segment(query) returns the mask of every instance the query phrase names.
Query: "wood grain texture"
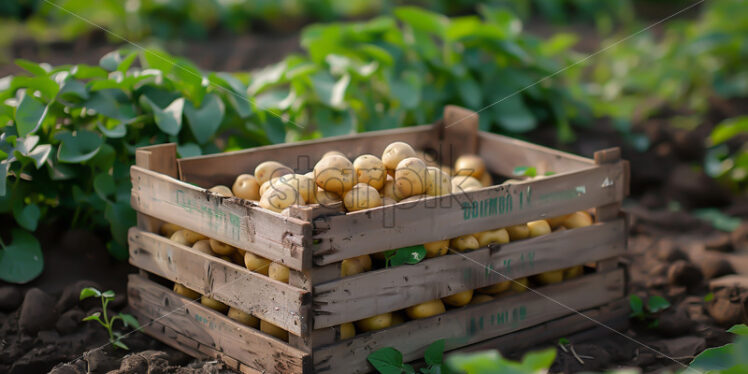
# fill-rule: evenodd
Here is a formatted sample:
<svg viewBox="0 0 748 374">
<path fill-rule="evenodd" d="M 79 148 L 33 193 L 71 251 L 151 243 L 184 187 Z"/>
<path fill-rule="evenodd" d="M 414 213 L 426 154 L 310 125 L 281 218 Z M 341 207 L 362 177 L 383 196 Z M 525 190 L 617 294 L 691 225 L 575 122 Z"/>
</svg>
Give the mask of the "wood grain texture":
<svg viewBox="0 0 748 374">
<path fill-rule="evenodd" d="M 510 279 L 514 279 L 618 256 L 624 252 L 626 237 L 623 219 L 572 230 L 561 231 L 535 238 L 510 243 L 499 247 L 485 248 L 469 252 L 426 259 L 418 264 L 378 270 L 347 277 L 314 286 L 314 329 L 328 327 L 365 318 L 373 315 L 403 309 L 410 306 L 463 291 L 483 287 Z"/>
<path fill-rule="evenodd" d="M 173 178 L 178 178 L 178 172 L 176 162 L 176 143 L 163 144 L 143 147 L 136 149 L 136 165 L 140 167 L 160 173 Z M 138 212 L 137 215 L 137 224 L 139 228 L 149 232 L 157 232 L 164 222 L 154 217 Z"/>
</svg>

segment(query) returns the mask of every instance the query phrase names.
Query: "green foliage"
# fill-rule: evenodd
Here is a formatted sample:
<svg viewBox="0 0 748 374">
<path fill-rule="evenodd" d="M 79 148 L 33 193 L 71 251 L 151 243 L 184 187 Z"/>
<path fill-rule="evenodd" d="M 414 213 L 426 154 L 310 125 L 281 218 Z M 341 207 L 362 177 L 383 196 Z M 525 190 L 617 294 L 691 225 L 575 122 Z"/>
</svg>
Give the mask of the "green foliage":
<svg viewBox="0 0 748 374">
<path fill-rule="evenodd" d="M 665 310 L 672 305 L 663 297 L 655 295 L 649 297 L 645 307 L 643 300 L 637 295 L 633 294 L 629 296 L 629 304 L 632 312 L 631 312 L 630 317 L 635 318 L 643 322 L 648 322 L 648 327 L 655 327 L 658 325 L 659 321 L 656 316 L 660 312 Z"/>
<path fill-rule="evenodd" d="M 748 326 L 743 324 L 734 326 L 727 331 L 737 335 L 735 341 L 720 347 L 710 348 L 698 354 L 689 365 L 689 370 L 682 371 L 686 374 L 695 370 L 701 373 L 708 374 L 734 374 L 748 372 Z"/>
<path fill-rule="evenodd" d="M 705 172 L 711 176 L 734 186 L 740 190 L 745 189 L 748 185 L 748 116 L 740 116 L 725 120 L 717 125 L 713 130 L 708 140 L 711 147 L 705 158 Z"/>
<path fill-rule="evenodd" d="M 367 359 L 378 372 L 382 374 L 412 374 L 416 373 L 413 367 L 404 363 L 402 353 L 391 347 L 383 347 L 367 355 Z M 420 369 L 417 373 L 428 374 L 445 374 L 449 372 L 443 361 L 443 356 L 445 345 L 445 341 L 440 339 L 428 346 L 424 354 L 424 359 L 427 365 Z"/>
<path fill-rule="evenodd" d="M 405 264 L 417 264 L 425 258 L 427 251 L 423 245 L 417 245 L 415 246 L 405 247 L 393 250 L 387 250 L 384 254 L 386 262 L 385 264 L 387 268 L 398 266 Z"/>
<path fill-rule="evenodd" d="M 2 246 L 0 253 L 0 280 L 13 283 L 26 283 L 37 277 L 42 272 L 43 266 L 43 258 L 40 246 L 37 240 L 32 235 L 25 231 L 20 229 L 13 229 L 12 234 L 13 240 L 8 246 L 0 240 L 0 246 Z"/>
<path fill-rule="evenodd" d="M 727 232 L 731 232 L 735 230 L 740 226 L 741 222 L 740 218 L 727 215 L 719 210 L 714 208 L 705 208 L 701 209 L 697 209 L 691 213 L 695 216 L 710 223 L 715 228 Z"/>
<path fill-rule="evenodd" d="M 457 372 L 469 374 L 487 374 L 496 373 L 519 374 L 526 374 L 545 373 L 555 359 L 556 355 L 556 351 L 553 347 L 545 350 L 526 354 L 521 361 L 518 362 L 506 359 L 497 351 L 488 351 L 475 353 L 465 354 L 458 353 L 450 355 L 447 359 L 447 363 L 450 368 Z"/>
<path fill-rule="evenodd" d="M 114 347 L 126 350 L 130 349 L 122 342 L 123 335 L 117 331 L 113 331 L 115 321 L 120 320 L 125 327 L 131 327 L 136 329 L 140 329 L 139 323 L 132 315 L 121 313 L 109 318 L 107 308 L 109 302 L 115 299 L 115 295 L 114 291 L 110 290 L 102 292 L 94 288 L 83 288 L 80 293 L 79 299 L 82 300 L 92 297 L 97 297 L 101 299 L 102 305 L 102 312 L 96 312 L 84 318 L 83 321 L 96 321 L 106 329 L 108 333 L 110 342 Z"/>
</svg>

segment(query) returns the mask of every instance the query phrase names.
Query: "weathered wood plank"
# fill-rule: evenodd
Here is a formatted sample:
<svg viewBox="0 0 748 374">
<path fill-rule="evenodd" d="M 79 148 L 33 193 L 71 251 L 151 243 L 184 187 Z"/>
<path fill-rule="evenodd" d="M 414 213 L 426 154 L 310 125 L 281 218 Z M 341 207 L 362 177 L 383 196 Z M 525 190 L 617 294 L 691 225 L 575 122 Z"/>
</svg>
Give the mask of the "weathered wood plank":
<svg viewBox="0 0 748 374">
<path fill-rule="evenodd" d="M 423 302 L 450 295 L 461 291 L 479 288 L 503 281 L 560 269 L 620 255 L 625 248 L 626 234 L 623 220 L 618 220 L 572 230 L 561 231 L 544 236 L 515 242 L 491 249 L 485 248 L 465 253 L 455 254 L 428 259 L 418 264 L 378 270 L 347 277 L 314 286 L 314 329 L 323 328 L 361 319 L 377 314 L 398 310 Z"/>
<path fill-rule="evenodd" d="M 297 270 L 311 267 L 311 260 L 304 250 L 305 245 L 310 241 L 312 230 L 311 224 L 292 217 L 286 217 L 262 208 L 249 201 L 233 197 L 227 198 L 169 177 L 135 166 L 130 169 L 133 187 L 132 206 L 138 211 L 184 227 L 215 239 L 252 252 Z"/>
<path fill-rule="evenodd" d="M 176 179 L 178 175 L 176 160 L 176 143 L 163 144 L 143 147 L 137 149 L 135 156 L 137 166 L 163 174 Z M 138 212 L 137 215 L 137 225 L 142 229 L 149 232 L 158 232 L 159 229 L 163 222 L 151 216 Z"/>
<path fill-rule="evenodd" d="M 402 352 L 406 362 L 420 358 L 427 346 L 437 339 L 445 339 L 446 349 L 450 350 L 540 324 L 570 314 L 574 311 L 593 308 L 623 297 L 623 270 L 616 270 L 612 272 L 593 274 L 536 290 L 544 296 L 531 292 L 522 293 L 482 304 L 473 305 L 449 311 L 444 314 L 421 320 L 412 321 L 390 328 L 358 336 L 354 339 L 322 348 L 314 352 L 314 365 L 317 373 L 335 373 L 344 371 L 348 373 L 363 373 L 371 370 L 366 360 L 367 355 L 382 347 L 392 347 Z"/>
<path fill-rule="evenodd" d="M 302 318 L 301 310 L 311 306 L 311 293 L 248 270 L 235 264 L 227 262 L 219 258 L 208 255 L 154 234 L 131 228 L 129 234 L 130 264 L 175 282 L 182 284 L 191 289 L 277 325 L 298 336 L 308 326 Z"/>
<path fill-rule="evenodd" d="M 260 372 L 285 374 L 286 373 L 303 373 L 305 369 L 309 369 L 310 358 L 308 354 L 257 330 L 240 324 L 217 312 L 178 296 L 168 289 L 164 287 L 135 275 L 130 275 L 128 286 L 129 303 L 139 316 L 141 325 L 147 325 L 154 321 L 206 346 L 231 357 Z"/>
</svg>

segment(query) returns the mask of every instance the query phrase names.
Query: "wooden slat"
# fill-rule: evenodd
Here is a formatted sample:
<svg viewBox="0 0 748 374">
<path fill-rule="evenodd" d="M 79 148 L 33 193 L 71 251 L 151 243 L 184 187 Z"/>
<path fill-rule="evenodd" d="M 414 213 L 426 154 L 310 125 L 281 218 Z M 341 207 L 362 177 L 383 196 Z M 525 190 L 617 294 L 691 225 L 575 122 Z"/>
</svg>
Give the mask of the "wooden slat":
<svg viewBox="0 0 748 374">
<path fill-rule="evenodd" d="M 604 222 L 616 219 L 621 215 L 621 211 L 622 201 L 618 201 L 613 203 L 595 207 L 594 213 L 597 222 Z M 620 162 L 621 158 L 621 153 L 620 148 L 616 147 L 595 152 L 594 157 L 595 163 L 599 165 L 610 164 L 614 164 Z M 598 271 L 606 271 L 618 266 L 618 257 L 597 262 L 595 266 Z M 624 197 L 627 194 L 628 176 L 627 164 L 623 164 L 623 171 Z"/>
<path fill-rule="evenodd" d="M 439 134 L 437 143 L 432 148 L 438 156 L 440 163 L 444 165 L 454 165 L 455 160 L 460 156 L 464 154 L 474 154 L 477 152 L 479 121 L 479 117 L 477 113 L 457 106 L 450 105 L 445 107 L 443 119 L 438 124 L 437 130 Z"/>
<path fill-rule="evenodd" d="M 175 178 L 178 176 L 178 172 L 176 162 L 176 143 L 170 143 L 137 148 L 135 156 L 137 166 L 150 170 Z M 158 232 L 159 228 L 164 222 L 138 211 L 137 216 L 137 225 L 142 229 L 149 232 Z"/>
<path fill-rule="evenodd" d="M 129 236 L 130 264 L 186 286 L 191 289 L 277 325 L 299 336 L 308 325 L 302 318 L 301 311 L 311 306 L 311 293 L 248 270 L 237 265 L 197 251 L 152 233 L 144 232 L 136 228 L 130 228 Z"/>
<path fill-rule="evenodd" d="M 532 292 L 527 292 L 485 303 L 453 310 L 441 315 L 421 320 L 411 321 L 395 327 L 362 335 L 350 340 L 318 349 L 314 355 L 314 364 L 317 373 L 362 373 L 371 370 L 365 358 L 372 352 L 383 347 L 392 347 L 402 352 L 405 362 L 421 358 L 427 346 L 436 340 L 444 338 L 447 351 L 453 349 L 543 323 L 573 313 L 572 310 L 582 310 L 599 306 L 623 297 L 623 270 L 616 270 L 608 273 L 592 274 L 559 284 L 548 286 L 538 289 L 546 298 Z"/>
<path fill-rule="evenodd" d="M 146 334 L 157 339 L 158 340 L 169 346 L 193 357 L 199 359 L 205 359 L 210 357 L 197 349 L 198 343 L 193 341 L 195 344 L 185 344 L 184 340 L 180 341 L 177 334 L 174 330 L 166 328 L 162 325 L 155 321 L 151 321 L 146 324 L 141 324 L 141 331 Z M 133 313 L 136 318 L 142 322 L 146 320 L 147 318 L 139 313 L 136 309 Z"/>
<path fill-rule="evenodd" d="M 479 288 L 510 279 L 514 279 L 617 256 L 623 253 L 626 237 L 623 219 L 582 228 L 557 232 L 548 235 L 507 244 L 493 249 L 485 248 L 461 254 L 455 254 L 428 259 L 416 265 L 409 265 L 363 273 L 314 286 L 314 328 L 318 329 L 361 319 L 378 314 L 403 309 L 412 305 L 450 295 L 461 291 Z"/>
<path fill-rule="evenodd" d="M 300 270 L 311 267 L 311 259 L 304 252 L 305 243 L 311 239 L 311 224 L 298 219 L 284 216 L 259 207 L 250 201 L 232 197 L 223 197 L 183 182 L 133 165 L 131 169 L 131 177 L 133 186 L 131 204 L 138 211 L 184 227 L 215 239 L 252 252 L 295 269 Z"/>
<path fill-rule="evenodd" d="M 315 238 L 322 241 L 314 248 L 314 262 L 318 265 L 324 265 L 361 255 L 439 240 L 526 222 L 542 218 L 552 217 L 596 206 L 612 203 L 623 200 L 623 167 L 621 163 L 595 166 L 582 170 L 514 184 L 494 186 L 459 194 L 430 198 L 419 201 L 382 207 L 336 216 L 321 218 L 315 221 Z"/>
<path fill-rule="evenodd" d="M 178 296 L 168 289 L 164 287 L 135 275 L 129 275 L 128 296 L 131 307 L 141 317 L 140 321 L 142 325 L 147 325 L 153 320 L 199 343 L 231 357 L 260 372 L 273 373 L 303 373 L 309 370 L 310 358 L 308 354 L 257 330 L 240 324 L 217 312 Z"/>
</svg>

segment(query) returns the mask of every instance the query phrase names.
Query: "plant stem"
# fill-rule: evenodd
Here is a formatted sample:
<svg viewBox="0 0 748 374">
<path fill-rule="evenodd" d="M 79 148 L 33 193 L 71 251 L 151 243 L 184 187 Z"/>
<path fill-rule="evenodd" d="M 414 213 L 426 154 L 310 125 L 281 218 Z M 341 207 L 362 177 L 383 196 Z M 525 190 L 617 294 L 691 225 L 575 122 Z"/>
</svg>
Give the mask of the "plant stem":
<svg viewBox="0 0 748 374">
<path fill-rule="evenodd" d="M 4 251 L 6 248 L 6 246 L 3 240 L 2 239 L 1 237 L 0 240 L 0 248 L 1 246 Z"/>
<path fill-rule="evenodd" d="M 108 318 L 107 311 L 107 306 L 109 301 L 106 297 L 102 296 L 102 303 L 103 305 L 102 312 L 104 319 L 109 337 L 110 341 L 110 342 L 114 342 L 114 338 L 113 336 L 111 323 Z"/>
</svg>

